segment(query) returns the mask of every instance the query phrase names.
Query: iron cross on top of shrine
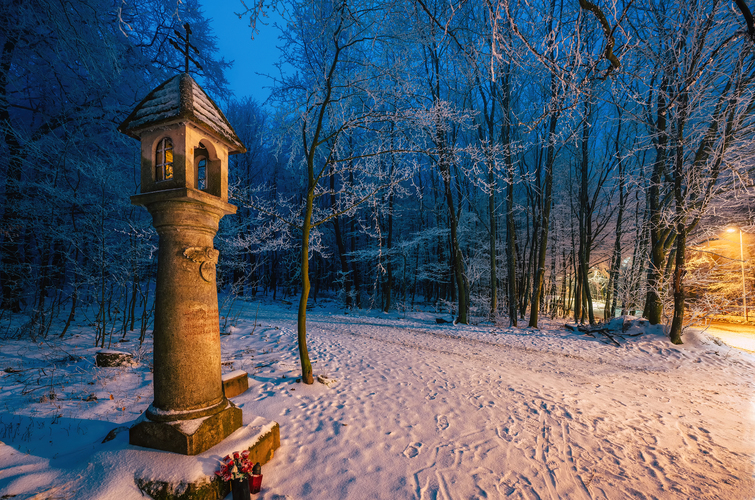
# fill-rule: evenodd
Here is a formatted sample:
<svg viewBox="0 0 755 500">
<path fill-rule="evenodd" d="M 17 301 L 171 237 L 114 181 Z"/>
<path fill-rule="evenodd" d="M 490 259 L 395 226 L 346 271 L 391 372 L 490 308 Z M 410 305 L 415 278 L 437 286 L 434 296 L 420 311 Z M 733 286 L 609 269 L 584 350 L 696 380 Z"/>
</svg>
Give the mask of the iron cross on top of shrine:
<svg viewBox="0 0 755 500">
<path fill-rule="evenodd" d="M 181 53 L 185 56 L 185 73 L 189 73 L 189 61 L 193 62 L 201 72 L 203 69 L 199 62 L 190 56 L 190 49 L 194 51 L 195 54 L 199 55 L 198 49 L 190 43 L 189 39 L 192 32 L 189 23 L 185 23 L 183 26 L 186 32 L 185 36 L 175 29 L 173 30 L 178 40 L 174 40 L 168 37 L 168 41 Z M 185 43 L 185 48 L 183 48 L 179 45 L 179 41 Z"/>
</svg>

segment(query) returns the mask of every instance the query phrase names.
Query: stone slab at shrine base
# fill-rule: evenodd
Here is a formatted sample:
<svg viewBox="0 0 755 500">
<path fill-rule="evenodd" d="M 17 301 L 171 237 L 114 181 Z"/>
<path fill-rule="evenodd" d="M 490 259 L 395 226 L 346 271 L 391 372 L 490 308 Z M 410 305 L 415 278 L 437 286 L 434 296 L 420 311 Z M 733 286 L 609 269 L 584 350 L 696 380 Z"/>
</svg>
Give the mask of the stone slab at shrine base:
<svg viewBox="0 0 755 500">
<path fill-rule="evenodd" d="M 242 411 L 229 401 L 225 408 L 219 412 L 206 417 L 189 420 L 180 420 L 168 422 L 156 422 L 149 419 L 146 413 L 139 418 L 136 424 L 129 429 L 129 444 L 187 455 L 196 455 L 205 451 L 219 443 L 242 425 Z"/>
<path fill-rule="evenodd" d="M 248 373 L 242 370 L 237 370 L 223 375 L 222 378 L 224 396 L 227 398 L 232 398 L 241 394 L 248 390 Z"/>
<path fill-rule="evenodd" d="M 141 455 L 135 462 L 149 464 L 135 471 L 134 478 L 136 485 L 146 497 L 161 500 L 218 500 L 224 498 L 230 491 L 229 485 L 218 478 L 214 473 L 219 467 L 223 457 L 237 451 L 250 450 L 249 459 L 253 462 L 267 463 L 273 458 L 274 452 L 280 445 L 280 432 L 278 423 L 259 417 L 249 417 L 245 415 L 244 421 L 248 422 L 217 445 L 195 456 L 180 455 L 168 452 L 132 447 L 130 453 L 136 452 Z"/>
</svg>

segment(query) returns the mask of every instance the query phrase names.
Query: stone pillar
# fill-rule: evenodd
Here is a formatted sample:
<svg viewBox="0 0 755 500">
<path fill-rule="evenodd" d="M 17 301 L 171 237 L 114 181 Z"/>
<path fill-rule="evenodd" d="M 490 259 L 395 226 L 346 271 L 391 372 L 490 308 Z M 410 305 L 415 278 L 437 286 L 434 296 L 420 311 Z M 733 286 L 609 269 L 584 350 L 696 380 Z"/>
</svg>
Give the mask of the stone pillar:
<svg viewBox="0 0 755 500">
<path fill-rule="evenodd" d="M 157 275 L 154 331 L 154 401 L 140 420 L 130 431 L 131 444 L 191 455 L 200 453 L 220 442 L 242 424 L 242 412 L 224 397 L 222 386 L 218 304 L 215 269 L 219 253 L 213 246 L 213 239 L 218 229 L 219 220 L 225 215 L 235 213 L 236 207 L 204 192 L 185 188 L 179 188 L 132 196 L 132 203 L 145 206 L 150 213 L 159 236 L 158 271 Z"/>
</svg>

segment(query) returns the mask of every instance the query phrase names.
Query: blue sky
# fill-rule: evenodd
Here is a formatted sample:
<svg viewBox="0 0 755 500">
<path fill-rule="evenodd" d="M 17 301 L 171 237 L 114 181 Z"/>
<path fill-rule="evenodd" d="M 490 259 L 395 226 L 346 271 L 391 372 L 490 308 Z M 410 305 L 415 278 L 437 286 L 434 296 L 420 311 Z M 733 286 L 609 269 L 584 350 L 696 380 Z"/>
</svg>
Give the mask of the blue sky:
<svg viewBox="0 0 755 500">
<path fill-rule="evenodd" d="M 258 23 L 259 32 L 252 40 L 248 17 L 240 19 L 233 13 L 242 11 L 243 7 L 239 0 L 199 0 L 206 17 L 210 19 L 219 50 L 219 55 L 226 59 L 235 61 L 232 69 L 226 72 L 226 76 L 236 97 L 252 96 L 261 103 L 269 96 L 269 89 L 263 88 L 272 85 L 271 80 L 255 73 L 276 74 L 277 70 L 274 66 L 278 59 L 277 38 L 278 30 L 272 26 L 271 18 L 263 18 L 267 26 Z M 280 17 L 273 18 L 281 22 Z"/>
</svg>

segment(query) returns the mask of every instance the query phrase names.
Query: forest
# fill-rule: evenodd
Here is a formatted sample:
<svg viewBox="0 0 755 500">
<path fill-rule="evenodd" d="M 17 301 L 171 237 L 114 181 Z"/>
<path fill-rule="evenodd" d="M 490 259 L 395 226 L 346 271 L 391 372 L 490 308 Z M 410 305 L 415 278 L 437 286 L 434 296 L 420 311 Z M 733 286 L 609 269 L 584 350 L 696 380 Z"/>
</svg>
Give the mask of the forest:
<svg viewBox="0 0 755 500">
<path fill-rule="evenodd" d="M 238 15 L 247 20 L 248 37 L 272 11 L 279 16 L 280 73 L 270 75 L 271 96 L 265 103 L 231 93 L 223 73 L 232 65 L 254 64 L 252 60 L 228 62 L 218 51 L 210 25 L 197 0 L 78 0 L 9 0 L 0 7 L 0 211 L 0 333 L 21 338 L 65 337 L 72 322 L 84 318 L 96 328 L 96 342 L 103 346 L 126 334 L 144 339 L 152 327 L 158 239 L 147 211 L 128 200 L 140 191 L 140 145 L 116 128 L 153 88 L 184 70 L 184 58 L 169 41 L 189 22 L 197 52 L 189 72 L 220 107 L 249 152 L 230 157 L 230 199 L 239 212 L 223 219 L 216 241 L 222 326 L 247 297 L 299 302 L 299 340 L 304 339 L 306 307 L 327 296 L 346 307 L 406 311 L 422 306 L 452 315 L 458 323 L 493 321 L 535 328 L 543 315 L 592 324 L 624 313 L 646 317 L 652 324 L 668 324 L 670 341 L 681 344 L 684 325 L 699 315 L 742 314 L 743 300 L 753 289 L 753 271 L 744 256 L 752 255 L 755 199 L 755 26 L 745 1 L 582 0 L 284 0 L 238 4 Z M 720 241 L 727 227 L 739 228 L 746 244 L 730 255 L 707 245 Z"/>
</svg>

